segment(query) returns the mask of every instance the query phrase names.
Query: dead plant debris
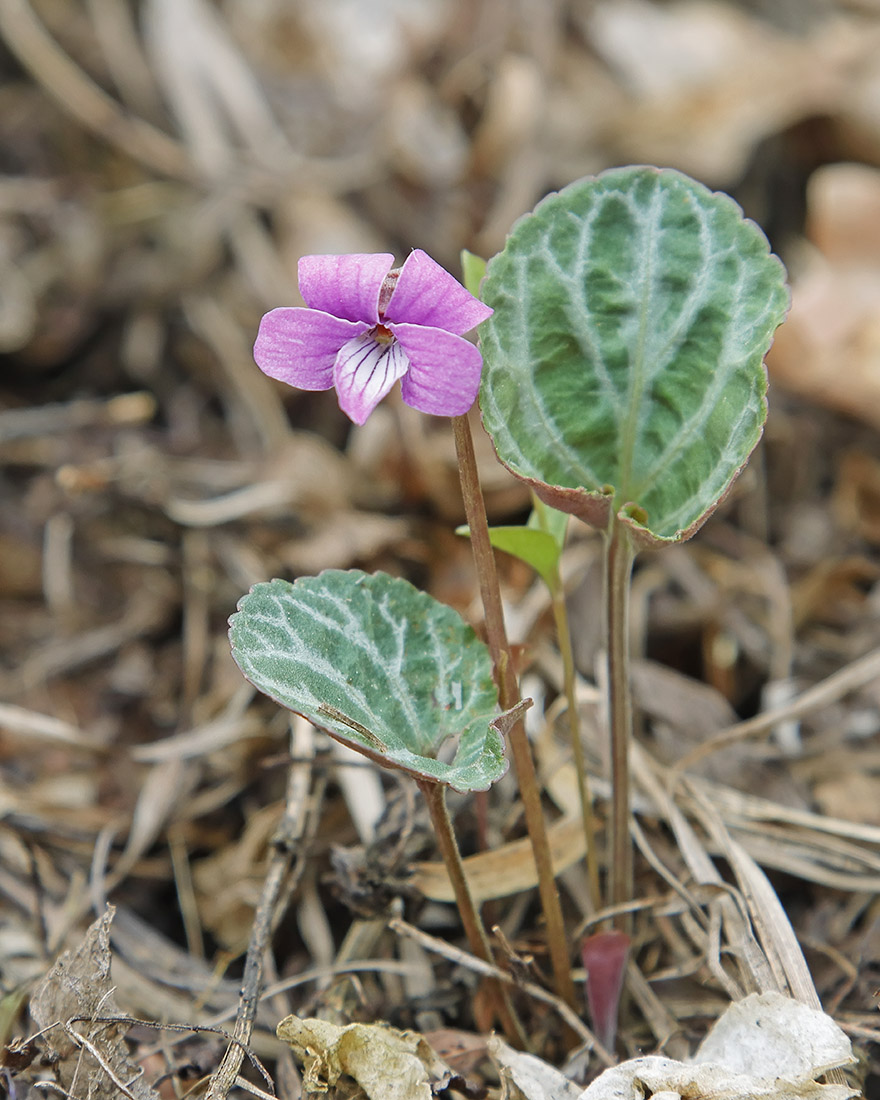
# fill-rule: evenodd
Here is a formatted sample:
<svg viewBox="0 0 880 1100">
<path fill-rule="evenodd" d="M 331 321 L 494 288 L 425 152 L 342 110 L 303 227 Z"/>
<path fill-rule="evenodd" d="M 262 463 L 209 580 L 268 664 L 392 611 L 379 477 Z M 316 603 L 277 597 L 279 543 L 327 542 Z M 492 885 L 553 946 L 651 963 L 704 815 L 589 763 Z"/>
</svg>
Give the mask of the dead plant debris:
<svg viewBox="0 0 880 1100">
<path fill-rule="evenodd" d="M 513 220 L 551 189 L 615 163 L 652 162 L 677 167 L 735 195 L 768 232 L 793 272 L 793 311 L 771 354 L 771 415 L 759 457 L 696 541 L 641 559 L 632 596 L 641 732 L 634 763 L 637 857 L 636 933 L 616 1054 L 686 1060 L 731 999 L 781 993 L 831 1013 L 861 1057 L 855 1085 L 876 1072 L 880 893 L 880 583 L 880 8 L 866 1 L 654 0 L 368 0 L 262 0 L 0 0 L 0 847 L 0 1093 L 92 1097 L 383 1095 L 342 1039 L 354 1034 L 416 1075 L 408 1095 L 574 1096 L 604 1068 L 586 1025 L 546 991 L 547 946 L 535 917 L 534 868 L 510 782 L 493 789 L 488 825 L 497 853 L 468 857 L 478 891 L 497 926 L 500 976 L 514 975 L 532 1052 L 517 1056 L 480 1035 L 479 966 L 466 952 L 423 808 L 410 791 L 257 699 L 230 659 L 224 625 L 238 598 L 255 581 L 351 566 L 403 575 L 478 620 L 469 546 L 449 533 L 462 514 L 449 426 L 391 401 L 353 431 L 328 395 L 283 392 L 256 370 L 249 351 L 263 311 L 296 301 L 295 260 L 307 253 L 424 249 L 455 272 L 460 248 L 493 254 Z M 561 714 L 561 668 L 544 591 L 522 566 L 501 562 L 512 635 L 519 648 L 566 918 L 572 933 L 591 929 L 576 787 Z M 596 544 L 578 532 L 565 553 L 582 710 L 601 823 L 605 810 Z M 529 503 L 478 439 L 491 520 L 516 521 Z M 452 805 L 463 837 L 474 837 L 474 806 L 466 799 Z M 262 982 L 242 967 L 248 945 L 261 947 Z"/>
</svg>

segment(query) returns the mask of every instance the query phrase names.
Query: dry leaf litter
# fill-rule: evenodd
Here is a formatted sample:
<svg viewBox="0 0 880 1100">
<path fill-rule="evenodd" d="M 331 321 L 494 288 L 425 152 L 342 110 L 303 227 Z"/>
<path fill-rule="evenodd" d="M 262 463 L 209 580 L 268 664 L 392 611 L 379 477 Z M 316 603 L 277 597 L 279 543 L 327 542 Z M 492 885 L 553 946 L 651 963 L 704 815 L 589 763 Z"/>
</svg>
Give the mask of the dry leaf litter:
<svg viewBox="0 0 880 1100">
<path fill-rule="evenodd" d="M 27 1096 L 303 1095 L 303 1089 L 374 1095 L 338 1052 L 347 1028 L 377 1024 L 426 1069 L 409 1095 L 575 1096 L 605 1067 L 597 1055 L 571 1053 L 547 976 L 532 866 L 511 782 L 492 794 L 493 856 L 469 855 L 469 873 L 502 933 L 533 1051 L 503 1054 L 479 1025 L 484 1011 L 424 814 L 410 790 L 254 697 L 229 658 L 224 622 L 253 581 L 353 566 L 405 576 L 478 621 L 470 548 L 450 532 L 462 513 L 449 426 L 390 401 L 354 431 L 327 395 L 284 393 L 256 370 L 249 351 L 261 312 L 298 299 L 293 272 L 302 253 L 424 249 L 455 272 L 460 248 L 493 254 L 513 220 L 551 189 L 615 163 L 650 162 L 677 167 L 735 195 L 768 232 L 792 271 L 793 311 L 771 354 L 772 409 L 763 445 L 726 505 L 693 542 L 641 559 L 632 598 L 640 736 L 634 760 L 638 907 L 618 1054 L 655 1057 L 652 1070 L 624 1068 L 613 1095 L 742 1095 L 737 1086 L 682 1068 L 732 1001 L 781 995 L 832 1015 L 860 1059 L 845 1079 L 846 1052 L 798 1071 L 799 1093 L 772 1086 L 753 1095 L 846 1095 L 845 1080 L 876 1094 L 880 936 L 880 231 L 880 7 L 870 0 L 743 2 L 624 0 L 301 0 L 141 0 L 0 0 L 0 352 L 0 1091 Z M 562 729 L 561 668 L 544 591 L 523 566 L 502 562 L 511 636 L 520 647 L 531 725 L 569 928 L 590 930 L 574 777 Z M 577 532 L 564 558 L 599 814 L 604 812 L 597 542 Z M 255 919 L 271 942 L 248 1042 L 229 1048 Z M 478 442 L 491 520 L 516 522 L 529 502 Z M 274 1031 L 285 1017 L 319 1020 L 325 1050 L 296 1059 Z M 454 802 L 461 837 L 472 839 L 473 806 Z"/>
</svg>

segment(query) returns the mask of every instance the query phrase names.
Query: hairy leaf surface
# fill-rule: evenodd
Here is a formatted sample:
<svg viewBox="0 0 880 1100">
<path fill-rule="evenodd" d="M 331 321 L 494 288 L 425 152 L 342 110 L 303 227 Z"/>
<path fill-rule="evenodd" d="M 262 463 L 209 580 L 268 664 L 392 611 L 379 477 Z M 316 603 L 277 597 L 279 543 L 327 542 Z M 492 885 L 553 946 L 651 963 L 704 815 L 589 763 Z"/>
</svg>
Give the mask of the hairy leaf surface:
<svg viewBox="0 0 880 1100">
<path fill-rule="evenodd" d="M 489 262 L 482 298 L 496 311 L 480 328 L 484 365 L 480 402 L 484 421 L 501 460 L 546 502 L 604 529 L 614 511 L 631 527 L 637 546 L 677 540 L 691 535 L 721 499 L 759 439 L 766 414 L 766 373 L 762 361 L 789 304 L 783 266 L 770 252 L 765 237 L 728 196 L 715 193 L 675 171 L 640 167 L 617 169 L 575 183 L 545 199 L 516 224 L 503 251 Z"/>
<path fill-rule="evenodd" d="M 382 573 L 329 570 L 317 576 L 300 578 L 294 584 L 278 579 L 256 585 L 241 601 L 229 624 L 233 656 L 246 677 L 261 691 L 377 762 L 450 785 L 459 791 L 485 789 L 507 771 L 501 731 L 506 728 L 504 715 L 500 717 L 489 652 L 458 614 L 406 582 Z"/>
</svg>

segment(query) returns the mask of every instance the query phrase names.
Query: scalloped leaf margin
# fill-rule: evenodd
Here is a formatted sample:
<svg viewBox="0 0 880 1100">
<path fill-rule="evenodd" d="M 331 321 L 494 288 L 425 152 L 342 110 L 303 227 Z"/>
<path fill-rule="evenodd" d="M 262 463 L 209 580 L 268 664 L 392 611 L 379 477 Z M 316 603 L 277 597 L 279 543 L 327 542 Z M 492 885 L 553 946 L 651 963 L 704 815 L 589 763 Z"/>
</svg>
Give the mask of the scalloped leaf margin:
<svg viewBox="0 0 880 1100">
<path fill-rule="evenodd" d="M 229 621 L 233 657 L 247 679 L 259 690 L 378 763 L 410 772 L 414 777 L 444 783 L 460 791 L 485 790 L 508 770 L 503 741 L 511 715 L 498 715 L 498 700 L 488 649 L 455 611 L 406 582 L 383 573 L 331 570 L 290 582 L 278 579 L 254 585 Z"/>
<path fill-rule="evenodd" d="M 547 503 L 605 530 L 615 513 L 630 528 L 636 547 L 678 541 L 693 534 L 723 497 L 760 438 L 766 414 L 767 379 L 763 359 L 790 303 L 783 268 L 758 227 L 744 217 L 736 202 L 670 169 L 631 166 L 581 180 L 548 197 L 515 225 L 503 251 L 490 261 L 482 287 L 484 301 L 496 311 L 479 329 L 484 365 L 480 402 L 484 422 L 501 461 Z"/>
</svg>

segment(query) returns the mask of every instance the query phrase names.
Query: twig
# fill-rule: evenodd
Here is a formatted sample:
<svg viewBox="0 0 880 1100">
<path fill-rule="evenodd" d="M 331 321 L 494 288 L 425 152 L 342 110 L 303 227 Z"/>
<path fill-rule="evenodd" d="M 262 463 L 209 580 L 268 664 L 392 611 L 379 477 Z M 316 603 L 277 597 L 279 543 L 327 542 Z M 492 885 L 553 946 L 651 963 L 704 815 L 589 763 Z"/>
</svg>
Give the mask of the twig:
<svg viewBox="0 0 880 1100">
<path fill-rule="evenodd" d="M 680 759 L 670 771 L 670 781 L 672 787 L 683 773 L 705 757 L 732 744 L 763 735 L 785 720 L 803 717 L 820 706 L 830 704 L 874 679 L 880 672 L 880 649 L 875 649 L 807 690 L 783 706 L 769 710 L 732 726 L 704 742 Z"/>
<path fill-rule="evenodd" d="M 88 1051 L 117 1089 L 131 1100 L 139 1100 L 135 1094 L 114 1072 L 112 1068 L 96 1046 L 90 1040 L 76 1032 L 70 1024 L 64 1024 L 64 1031 L 75 1045 Z"/>
<path fill-rule="evenodd" d="M 276 910 L 281 890 L 290 868 L 295 848 L 305 829 L 311 773 L 310 765 L 298 763 L 310 757 L 310 728 L 304 720 L 295 717 L 291 724 L 291 754 L 294 760 L 289 769 L 285 810 L 272 841 L 272 854 L 255 914 L 245 964 L 243 984 L 232 1039 L 205 1095 L 207 1100 L 224 1100 L 236 1082 L 253 1029 L 262 990 L 263 961 L 277 915 Z M 299 871 L 306 865 L 300 860 Z"/>
<path fill-rule="evenodd" d="M 278 1100 L 275 1096 L 260 1089 L 240 1076 L 235 1079 L 235 1086 L 247 1092 L 261 1100 Z"/>
</svg>

